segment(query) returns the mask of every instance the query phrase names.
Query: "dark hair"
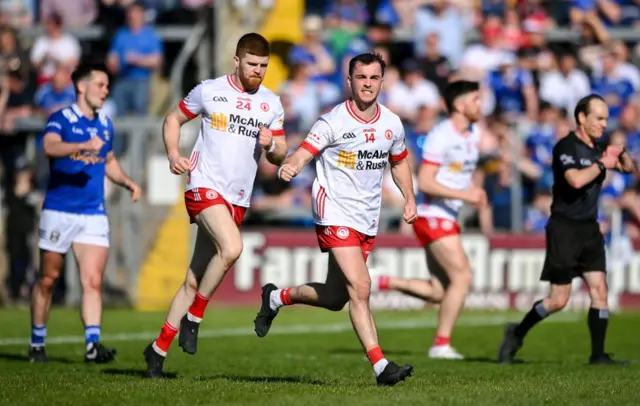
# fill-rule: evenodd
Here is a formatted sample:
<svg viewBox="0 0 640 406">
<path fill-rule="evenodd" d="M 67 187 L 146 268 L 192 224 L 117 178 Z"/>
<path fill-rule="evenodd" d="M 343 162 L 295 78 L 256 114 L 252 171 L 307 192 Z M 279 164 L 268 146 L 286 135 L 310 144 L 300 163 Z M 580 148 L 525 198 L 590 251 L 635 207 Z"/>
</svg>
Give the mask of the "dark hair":
<svg viewBox="0 0 640 406">
<path fill-rule="evenodd" d="M 90 78 L 93 72 L 102 72 L 108 75 L 108 71 L 105 65 L 99 64 L 80 64 L 74 71 L 71 76 L 74 86 L 76 93 L 79 93 L 78 84 L 82 81 Z"/>
<path fill-rule="evenodd" d="M 349 63 L 349 68 L 348 72 L 350 77 L 353 73 L 357 64 L 361 64 L 366 66 L 374 63 L 378 63 L 381 68 L 383 78 L 386 64 L 380 54 L 372 52 L 360 54 L 352 58 Z"/>
<path fill-rule="evenodd" d="M 257 33 L 249 33 L 244 35 L 239 39 L 236 47 L 236 51 L 235 56 L 240 57 L 246 54 L 250 54 L 261 57 L 266 57 L 270 56 L 270 47 L 269 43 L 266 38 L 261 35 Z"/>
<path fill-rule="evenodd" d="M 454 109 L 454 102 L 460 97 L 473 92 L 479 91 L 480 87 L 478 82 L 472 81 L 462 80 L 458 80 L 448 84 L 448 85 L 444 92 L 444 99 L 447 110 L 449 114 L 453 113 Z"/>
<path fill-rule="evenodd" d="M 591 106 L 591 100 L 599 100 L 606 104 L 605 100 L 600 95 L 594 94 L 589 94 L 578 101 L 575 108 L 574 113 L 574 117 L 576 125 L 580 125 L 579 114 L 582 113 L 586 116 L 588 116 L 590 112 Z"/>
</svg>

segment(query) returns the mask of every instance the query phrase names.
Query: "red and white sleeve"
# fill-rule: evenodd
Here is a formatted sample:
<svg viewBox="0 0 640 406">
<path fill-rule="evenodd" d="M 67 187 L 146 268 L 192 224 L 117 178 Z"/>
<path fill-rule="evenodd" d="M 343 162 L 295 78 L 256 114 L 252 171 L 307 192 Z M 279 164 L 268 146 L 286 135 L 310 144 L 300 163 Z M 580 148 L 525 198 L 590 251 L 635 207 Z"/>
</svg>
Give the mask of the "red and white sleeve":
<svg viewBox="0 0 640 406">
<path fill-rule="evenodd" d="M 192 89 L 189 93 L 179 104 L 180 109 L 190 120 L 195 118 L 202 113 L 204 109 L 202 93 L 202 87 L 203 87 L 202 83 Z"/>
</svg>

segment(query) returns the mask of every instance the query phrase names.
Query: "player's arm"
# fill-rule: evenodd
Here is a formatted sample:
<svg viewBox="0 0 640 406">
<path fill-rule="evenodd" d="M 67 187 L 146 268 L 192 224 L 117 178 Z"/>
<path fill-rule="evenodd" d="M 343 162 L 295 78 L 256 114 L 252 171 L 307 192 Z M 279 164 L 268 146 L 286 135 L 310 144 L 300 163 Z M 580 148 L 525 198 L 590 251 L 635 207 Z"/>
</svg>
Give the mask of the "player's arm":
<svg viewBox="0 0 640 406">
<path fill-rule="evenodd" d="M 275 165 L 281 165 L 287 156 L 288 151 L 288 147 L 283 126 L 284 122 L 284 110 L 279 99 L 277 103 L 274 107 L 275 111 L 274 118 L 269 126 L 270 138 L 269 143 L 265 143 L 263 147 L 266 152 L 266 157 L 269 162 Z M 264 131 L 261 130 L 261 139 L 262 139 Z"/>
<path fill-rule="evenodd" d="M 466 191 L 453 189 L 443 185 L 436 180 L 436 175 L 444 159 L 448 146 L 445 133 L 434 132 L 428 135 L 423 150 L 422 163 L 420 166 L 418 177 L 418 187 L 420 191 L 432 197 L 437 197 L 449 199 L 459 199 L 466 200 Z"/>
<path fill-rule="evenodd" d="M 170 162 L 170 169 L 173 174 L 182 174 L 188 171 L 190 167 L 190 162 L 188 158 L 181 157 L 179 149 L 180 131 L 182 126 L 189 121 L 195 118 L 204 111 L 202 95 L 202 89 L 203 85 L 200 84 L 193 88 L 190 92 L 178 105 L 166 115 L 163 124 L 163 139 L 167 156 Z"/>
<path fill-rule="evenodd" d="M 334 131 L 326 120 L 320 118 L 312 127 L 309 134 L 296 151 L 285 159 L 278 170 L 278 177 L 288 182 L 300 172 L 315 156 L 319 155 L 324 148 L 334 142 Z"/>
<path fill-rule="evenodd" d="M 618 158 L 614 156 L 604 156 L 590 166 L 581 169 L 576 156 L 574 146 L 566 142 L 558 145 L 554 148 L 553 155 L 554 163 L 561 169 L 568 184 L 575 189 L 580 189 L 593 181 L 602 173 L 605 168 L 614 169 L 616 166 Z"/>
<path fill-rule="evenodd" d="M 76 153 L 87 151 L 98 152 L 105 143 L 98 137 L 94 137 L 89 141 L 77 143 L 64 141 L 64 132 L 62 124 L 65 119 L 60 115 L 53 115 L 48 120 L 43 138 L 43 149 L 46 155 L 51 158 L 57 158 L 69 156 Z"/>
<path fill-rule="evenodd" d="M 412 171 L 407 158 L 408 154 L 408 150 L 406 149 L 404 131 L 401 126 L 400 133 L 396 135 L 391 148 L 389 160 L 390 162 L 392 179 L 403 195 L 405 202 L 415 202 L 415 198 Z"/>
<path fill-rule="evenodd" d="M 49 132 L 43 136 L 43 150 L 48 157 L 54 158 L 58 158 L 67 156 L 87 150 L 87 142 L 77 143 L 64 142 L 60 134 Z"/>
<path fill-rule="evenodd" d="M 105 169 L 105 172 L 108 179 L 119 186 L 125 188 L 130 189 L 134 183 L 127 175 L 122 168 L 115 156 L 112 150 L 107 153 Z"/>
</svg>

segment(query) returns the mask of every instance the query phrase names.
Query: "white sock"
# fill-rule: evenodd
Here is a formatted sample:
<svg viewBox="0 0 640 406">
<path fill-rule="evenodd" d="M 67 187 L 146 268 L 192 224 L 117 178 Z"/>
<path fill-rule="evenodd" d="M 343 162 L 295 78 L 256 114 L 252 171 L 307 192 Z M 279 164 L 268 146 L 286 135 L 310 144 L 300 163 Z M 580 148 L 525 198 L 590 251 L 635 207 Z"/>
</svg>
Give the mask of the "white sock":
<svg viewBox="0 0 640 406">
<path fill-rule="evenodd" d="M 154 341 L 152 345 L 153 350 L 158 354 L 166 358 L 167 354 L 168 353 L 160 349 L 156 343 L 156 341 Z"/>
<path fill-rule="evenodd" d="M 201 323 L 202 319 L 192 315 L 189 311 L 187 314 L 187 319 L 190 321 L 197 323 Z"/>
<path fill-rule="evenodd" d="M 387 358 L 383 358 L 377 362 L 373 365 L 373 367 L 376 377 L 380 375 L 384 370 L 389 363 L 386 359 Z"/>
<path fill-rule="evenodd" d="M 277 310 L 284 305 L 281 299 L 281 293 L 284 289 L 278 289 L 276 290 L 271 292 L 270 295 L 270 306 L 271 310 Z"/>
</svg>

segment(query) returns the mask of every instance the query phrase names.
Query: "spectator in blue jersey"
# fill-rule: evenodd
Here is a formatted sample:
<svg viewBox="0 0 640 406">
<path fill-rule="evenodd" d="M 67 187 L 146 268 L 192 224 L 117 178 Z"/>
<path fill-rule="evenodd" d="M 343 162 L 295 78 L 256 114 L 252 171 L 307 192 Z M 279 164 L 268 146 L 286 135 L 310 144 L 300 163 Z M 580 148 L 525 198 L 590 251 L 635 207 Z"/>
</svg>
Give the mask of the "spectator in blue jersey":
<svg viewBox="0 0 640 406">
<path fill-rule="evenodd" d="M 488 79 L 489 86 L 494 92 L 498 110 L 503 114 L 507 116 L 516 117 L 525 112 L 531 121 L 537 119 L 538 99 L 532 75 L 529 71 L 517 66 L 517 58 L 512 53 L 506 53 L 503 57 L 499 69 L 495 71 L 490 72 Z"/>
<path fill-rule="evenodd" d="M 109 239 L 109 224 L 106 214 L 105 190 L 104 186 L 105 176 L 114 183 L 131 191 L 133 202 L 141 198 L 141 189 L 124 173 L 112 151 L 113 125 L 110 119 L 98 112 L 107 97 L 109 81 L 106 68 L 98 66 L 79 66 L 72 76 L 77 96 L 77 102 L 52 114 L 46 123 L 43 148 L 50 161 L 51 172 L 39 224 L 40 271 L 32 292 L 31 315 L 32 332 L 29 350 L 30 362 L 46 362 L 45 339 L 47 333 L 46 324 L 54 285 L 61 272 L 65 254 L 72 248 L 78 263 L 82 288 L 81 315 L 85 330 L 85 362 L 104 363 L 113 361 L 116 351 L 101 344 L 102 294 L 102 282 L 108 255 Z"/>
<path fill-rule="evenodd" d="M 634 94 L 634 89 L 632 83 L 628 80 L 618 75 L 617 72 L 618 62 L 611 48 L 607 48 L 602 57 L 602 76 L 593 78 L 592 85 L 592 91 L 603 97 L 609 107 L 609 111 L 610 117 L 609 126 L 616 126 L 623 109 L 630 100 Z"/>
<path fill-rule="evenodd" d="M 553 147 L 557 141 L 557 123 L 560 118 L 560 112 L 555 106 L 543 101 L 540 105 L 540 118 L 525 141 L 527 155 L 534 163 L 540 167 L 544 179 L 552 177 L 552 172 L 551 168 Z"/>
<path fill-rule="evenodd" d="M 322 41 L 322 35 L 323 21 L 321 17 L 312 15 L 305 17 L 303 24 L 304 37 L 301 43 L 292 47 L 288 56 L 288 61 L 290 65 L 309 62 L 310 66 L 310 79 L 314 81 L 323 80 L 330 80 L 336 69 L 335 63 L 329 50 Z"/>
<path fill-rule="evenodd" d="M 639 109 L 637 103 L 629 103 L 622 111 L 619 122 L 619 129 L 625 133 L 626 137 L 626 145 L 629 152 L 636 162 L 636 164 L 640 163 L 640 124 Z"/>
<path fill-rule="evenodd" d="M 39 109 L 48 116 L 54 112 L 70 105 L 75 101 L 75 90 L 71 78 L 71 71 L 65 66 L 58 66 L 51 80 L 51 81 L 42 84 L 37 90 L 34 99 L 35 107 Z"/>
<path fill-rule="evenodd" d="M 527 210 L 525 214 L 524 228 L 526 232 L 540 234 L 545 233 L 545 228 L 551 213 L 551 209 L 552 197 L 551 190 L 549 185 L 539 185 L 535 192 L 532 205 Z"/>
<path fill-rule="evenodd" d="M 113 90 L 113 97 L 116 104 L 118 115 L 132 114 L 142 117 L 148 113 L 150 92 L 150 82 L 153 71 L 161 67 L 163 56 L 163 46 L 160 38 L 151 26 L 145 25 L 145 10 L 141 3 L 135 2 L 127 7 L 127 26 L 120 29 L 114 37 L 107 59 L 107 64 L 110 71 L 116 78 Z"/>
</svg>

